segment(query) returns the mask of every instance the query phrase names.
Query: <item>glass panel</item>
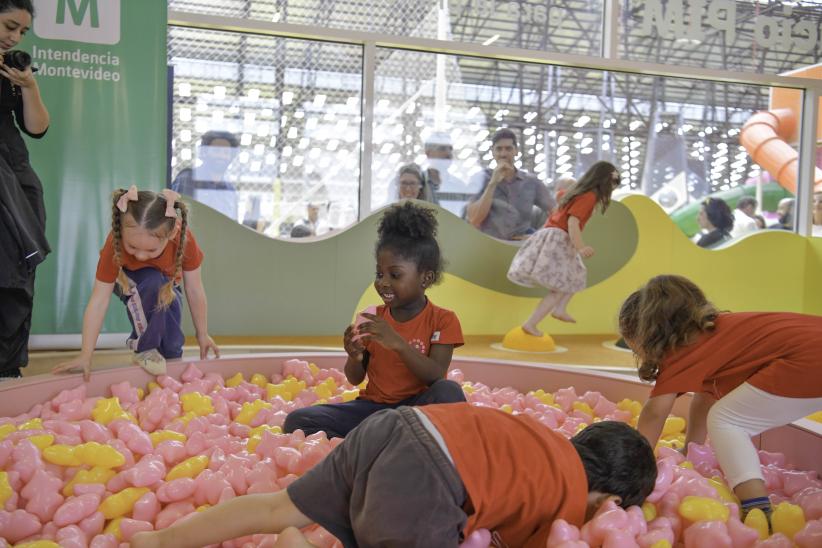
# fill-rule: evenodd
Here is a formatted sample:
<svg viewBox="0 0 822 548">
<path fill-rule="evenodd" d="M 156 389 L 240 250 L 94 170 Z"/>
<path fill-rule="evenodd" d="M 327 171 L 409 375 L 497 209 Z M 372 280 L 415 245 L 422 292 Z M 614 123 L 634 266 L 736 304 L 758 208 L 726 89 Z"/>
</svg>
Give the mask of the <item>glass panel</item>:
<svg viewBox="0 0 822 548">
<path fill-rule="evenodd" d="M 746 122 L 740 135 L 740 140 L 763 171 L 760 177 L 755 179 L 759 191 L 759 178 L 766 182 L 764 189 L 770 187 L 779 189 L 784 195 L 780 196 L 771 193 L 771 198 L 780 198 L 776 203 L 768 203 L 766 192 L 762 197 L 761 213 L 766 219 L 770 228 L 789 230 L 797 230 L 799 207 L 810 208 L 811 203 L 798 204 L 795 196 L 798 183 L 799 147 L 802 110 L 802 91 L 793 89 L 770 88 L 767 107 L 763 111 L 753 114 Z M 822 171 L 817 169 L 816 180 L 822 180 Z M 814 151 L 813 156 L 817 165 L 820 159 Z M 738 211 L 734 211 L 737 219 L 739 219 Z M 813 77 L 813 75 L 802 74 L 802 76 Z"/>
<path fill-rule="evenodd" d="M 378 50 L 379 65 L 376 73 L 372 207 L 399 199 L 401 166 L 415 162 L 429 178 L 431 169 L 447 169 L 436 191 L 442 206 L 461 216 L 469 198 L 483 187 L 483 169 L 495 166 L 489 137 L 500 127 L 513 129 L 519 143 L 516 167 L 533 174 L 553 191 L 559 177 L 580 176 L 597 160 L 611 160 L 620 170 L 623 184 L 618 194 L 642 193 L 657 201 L 689 237 L 699 237 L 698 215 L 703 199 L 710 197 L 725 201 L 727 216 L 744 194 L 758 199 L 755 211 L 764 214 L 767 224 L 776 224 L 778 201 L 793 196 L 755 162 L 740 141 L 741 128 L 757 111 L 769 109 L 770 88 L 609 72 L 384 49 Z M 540 228 L 546 213 L 534 210 L 531 229 Z M 451 162 L 443 161 L 451 147 Z M 774 165 L 769 158 L 762 165 Z"/>
<path fill-rule="evenodd" d="M 797 0 L 793 2 L 746 0 L 626 0 L 622 15 L 622 38 L 620 42 L 620 56 L 630 60 L 769 74 L 778 74 L 817 63 L 819 58 L 820 44 L 819 30 L 822 26 L 822 3 L 818 0 Z"/>
<path fill-rule="evenodd" d="M 362 48 L 358 46 L 169 27 L 169 64 L 174 67 L 171 160 L 174 187 L 245 225 L 273 237 L 316 235 L 354 223 L 358 215 L 359 165 L 362 69 Z"/>
<path fill-rule="evenodd" d="M 285 0 L 169 0 L 169 9 L 244 18 L 416 37 L 435 38 L 471 43 L 480 43 L 557 52 L 596 55 L 600 54 L 603 0 L 561 0 L 551 3 L 540 0 L 523 0 L 502 2 L 498 0 L 338 0 L 307 0 L 296 2 Z"/>
</svg>

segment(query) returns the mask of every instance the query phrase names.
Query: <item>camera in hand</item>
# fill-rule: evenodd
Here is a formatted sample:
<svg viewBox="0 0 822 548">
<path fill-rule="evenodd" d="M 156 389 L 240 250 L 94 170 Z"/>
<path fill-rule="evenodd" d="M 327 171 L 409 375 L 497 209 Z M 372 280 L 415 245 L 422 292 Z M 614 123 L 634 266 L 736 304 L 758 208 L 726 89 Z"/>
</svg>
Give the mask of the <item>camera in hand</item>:
<svg viewBox="0 0 822 548">
<path fill-rule="evenodd" d="M 32 59 L 30 54 L 21 50 L 10 50 L 3 54 L 3 64 L 9 67 L 22 71 L 29 67 L 31 64 Z M 38 69 L 32 69 L 34 73 Z"/>
</svg>

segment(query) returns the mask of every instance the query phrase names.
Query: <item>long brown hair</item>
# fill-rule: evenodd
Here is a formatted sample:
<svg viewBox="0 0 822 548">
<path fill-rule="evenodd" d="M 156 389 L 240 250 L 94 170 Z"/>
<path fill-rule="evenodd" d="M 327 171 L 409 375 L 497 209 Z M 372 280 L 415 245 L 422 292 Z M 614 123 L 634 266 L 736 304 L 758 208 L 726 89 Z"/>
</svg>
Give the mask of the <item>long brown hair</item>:
<svg viewBox="0 0 822 548">
<path fill-rule="evenodd" d="M 139 226 L 151 232 L 159 238 L 167 238 L 173 232 L 178 218 L 165 216 L 166 208 L 166 200 L 163 195 L 150 191 L 139 191 L 137 201 L 127 201 L 127 209 L 124 214 L 117 208 L 117 203 L 121 196 L 127 192 L 125 189 L 116 189 L 112 195 L 112 238 L 115 264 L 118 268 L 117 282 L 122 292 L 127 294 L 130 290 L 129 281 L 122 268 L 122 220 L 124 215 L 129 214 Z M 187 228 L 187 208 L 182 200 L 177 200 L 174 204 L 174 208 L 180 212 L 181 226 L 180 239 L 175 258 L 175 271 L 169 282 L 162 287 L 158 295 L 157 307 L 161 309 L 168 307 L 175 299 L 174 285 L 182 270 L 183 253 L 185 248 Z"/>
<path fill-rule="evenodd" d="M 398 195 L 400 195 L 400 183 L 399 178 L 408 173 L 418 179 L 420 186 L 417 195 L 417 199 L 426 200 L 426 191 L 427 191 L 425 178 L 422 169 L 415 163 L 410 163 L 400 167 L 397 177 L 397 187 Z"/>
<path fill-rule="evenodd" d="M 657 377 L 662 359 L 671 351 L 692 342 L 696 336 L 715 327 L 715 321 L 719 313 L 716 307 L 708 301 L 701 289 L 685 277 L 674 275 L 660 275 L 651 279 L 641 288 L 630 295 L 624 302 L 619 313 L 619 330 L 622 336 L 634 351 L 638 361 L 638 371 L 640 379 L 653 382 Z"/>
<path fill-rule="evenodd" d="M 592 165 L 578 181 L 571 187 L 567 191 L 560 201 L 558 205 L 561 208 L 569 204 L 577 197 L 589 191 L 594 191 L 603 213 L 607 210 L 613 190 L 619 184 L 619 180 L 613 180 L 613 174 L 618 172 L 617 168 L 609 162 L 605 161 L 598 161 Z"/>
</svg>

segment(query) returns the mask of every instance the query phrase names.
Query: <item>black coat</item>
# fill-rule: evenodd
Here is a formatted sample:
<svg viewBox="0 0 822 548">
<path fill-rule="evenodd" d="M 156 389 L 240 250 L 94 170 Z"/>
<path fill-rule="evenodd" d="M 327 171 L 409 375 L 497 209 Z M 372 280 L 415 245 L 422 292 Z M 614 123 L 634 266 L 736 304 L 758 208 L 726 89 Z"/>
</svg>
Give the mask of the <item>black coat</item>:
<svg viewBox="0 0 822 548">
<path fill-rule="evenodd" d="M 46 133 L 34 134 L 27 131 L 24 124 L 22 99 L 20 89 L 11 85 L 7 79 L 0 77 L 0 288 L 19 288 L 28 286 L 36 266 L 44 260 L 50 249 L 45 232 L 45 207 L 41 182 L 29 163 L 28 151 L 20 134 L 20 130 L 34 138 L 41 138 Z"/>
</svg>

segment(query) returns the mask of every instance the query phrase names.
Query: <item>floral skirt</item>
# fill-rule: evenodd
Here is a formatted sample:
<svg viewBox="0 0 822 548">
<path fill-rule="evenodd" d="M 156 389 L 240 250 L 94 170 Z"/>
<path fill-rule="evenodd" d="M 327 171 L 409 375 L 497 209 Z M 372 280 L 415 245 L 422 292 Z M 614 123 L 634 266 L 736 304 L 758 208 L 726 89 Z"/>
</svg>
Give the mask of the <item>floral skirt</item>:
<svg viewBox="0 0 822 548">
<path fill-rule="evenodd" d="M 558 228 L 550 227 L 541 229 L 529 237 L 523 244 L 513 259 L 507 275 L 508 279 L 514 283 L 527 287 L 540 286 L 563 293 L 576 293 L 586 287 L 587 270 L 581 258 L 573 245 L 567 232 Z"/>
</svg>

